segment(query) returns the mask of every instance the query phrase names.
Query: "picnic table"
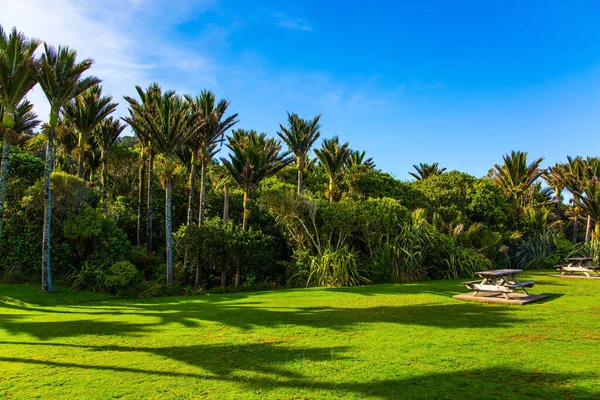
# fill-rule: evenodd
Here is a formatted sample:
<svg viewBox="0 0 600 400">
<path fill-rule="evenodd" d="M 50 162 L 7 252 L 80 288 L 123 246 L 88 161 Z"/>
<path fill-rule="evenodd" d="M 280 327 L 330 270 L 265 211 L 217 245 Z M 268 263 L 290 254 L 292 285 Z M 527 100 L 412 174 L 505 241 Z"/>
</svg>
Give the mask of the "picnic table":
<svg viewBox="0 0 600 400">
<path fill-rule="evenodd" d="M 592 266 L 591 263 L 593 259 L 589 257 L 571 257 L 564 260 L 568 263 L 554 267 L 561 272 L 561 276 L 567 275 L 569 272 L 569 275 L 577 275 L 578 272 L 582 272 L 586 277 L 590 278 L 590 272 L 600 277 L 600 273 L 598 271 L 600 268 L 600 266 Z"/>
<path fill-rule="evenodd" d="M 520 282 L 516 276 L 516 275 L 524 271 L 521 269 L 502 269 L 498 270 L 482 271 L 474 273 L 482 279 L 480 280 L 463 282 L 468 288 L 475 291 L 475 297 L 480 292 L 492 292 L 500 294 L 509 300 L 509 293 L 513 293 L 515 290 L 519 290 L 528 296 L 527 288 L 533 287 L 536 281 L 532 280 Z"/>
</svg>

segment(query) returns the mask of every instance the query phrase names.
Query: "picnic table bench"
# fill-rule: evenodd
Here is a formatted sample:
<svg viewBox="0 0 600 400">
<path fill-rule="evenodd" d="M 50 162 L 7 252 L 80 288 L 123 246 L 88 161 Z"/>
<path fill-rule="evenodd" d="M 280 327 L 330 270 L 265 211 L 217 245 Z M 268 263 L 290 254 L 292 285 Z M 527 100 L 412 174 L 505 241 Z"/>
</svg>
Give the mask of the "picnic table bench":
<svg viewBox="0 0 600 400">
<path fill-rule="evenodd" d="M 475 291 L 475 297 L 480 292 L 492 292 L 501 294 L 507 299 L 509 299 L 508 294 L 518 290 L 522 291 L 525 295 L 529 295 L 526 289 L 534 286 L 536 281 L 532 280 L 524 281 L 523 282 L 519 281 L 515 275 L 524 271 L 521 269 L 499 269 L 501 270 L 482 271 L 474 273 L 481 278 L 481 280 L 462 282 L 468 288 Z"/>
<path fill-rule="evenodd" d="M 590 273 L 595 274 L 595 276 L 600 277 L 599 269 L 600 271 L 600 266 L 592 266 L 591 263 L 593 259 L 589 257 L 572 257 L 564 259 L 568 264 L 557 265 L 555 268 L 561 272 L 561 276 L 572 275 L 577 275 L 578 272 L 582 272 L 586 277 L 591 278 Z"/>
</svg>

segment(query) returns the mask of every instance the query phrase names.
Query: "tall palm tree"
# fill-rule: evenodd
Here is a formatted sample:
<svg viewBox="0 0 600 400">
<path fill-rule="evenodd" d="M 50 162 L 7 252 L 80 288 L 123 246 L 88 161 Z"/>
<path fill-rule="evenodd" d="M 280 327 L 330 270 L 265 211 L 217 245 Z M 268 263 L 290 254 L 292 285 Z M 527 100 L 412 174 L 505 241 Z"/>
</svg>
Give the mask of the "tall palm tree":
<svg viewBox="0 0 600 400">
<path fill-rule="evenodd" d="M 428 178 L 432 176 L 438 176 L 445 172 L 447 168 L 439 168 L 439 162 L 435 162 L 431 164 L 423 163 L 419 163 L 419 165 L 412 165 L 416 172 L 417 173 L 409 172 L 409 174 L 417 180 L 423 180 Z"/>
<path fill-rule="evenodd" d="M 600 159 L 587 157 L 586 159 L 579 157 L 574 158 L 568 157 L 567 163 L 563 164 L 557 172 L 561 183 L 572 195 L 573 211 L 577 209 L 584 211 L 587 215 L 587 223 L 585 240 L 587 244 L 591 238 L 592 221 L 598 226 L 598 220 L 596 219 L 597 211 L 595 208 L 597 205 L 596 198 L 597 194 L 596 187 L 600 182 Z M 575 212 L 575 225 L 577 225 L 577 215 Z"/>
<path fill-rule="evenodd" d="M 42 252 L 42 290 L 52 292 L 53 290 L 50 271 L 50 240 L 52 207 L 51 198 L 51 184 L 53 142 L 56 128 L 61 110 L 65 104 L 94 85 L 99 84 L 100 80 L 93 76 L 82 78 L 82 74 L 90 68 L 93 62 L 91 59 L 86 59 L 81 62 L 76 62 L 77 53 L 67 47 L 61 47 L 57 49 L 44 43 L 44 52 L 41 57 L 38 81 L 50 105 L 50 116 L 46 131 L 47 135 L 47 142 L 44 181 L 45 201 L 44 224 Z"/>
<path fill-rule="evenodd" d="M 563 200 L 562 194 L 566 187 L 564 180 L 564 168 L 562 164 L 556 162 L 555 166 L 548 167 L 548 169 L 543 173 L 542 178 L 555 194 L 555 199 L 557 210 L 557 214 L 560 215 L 561 207 Z"/>
<path fill-rule="evenodd" d="M 124 97 L 130 106 L 129 110 L 130 116 L 122 119 L 129 124 L 140 141 L 142 145 L 140 156 L 141 159 L 138 186 L 137 234 L 139 245 L 139 241 L 141 226 L 141 211 L 142 203 L 141 194 L 143 190 L 143 170 L 147 160 L 148 173 L 147 176 L 147 198 L 146 202 L 147 208 L 146 241 L 147 253 L 152 252 L 152 235 L 153 215 L 152 211 L 153 193 L 152 185 L 154 180 L 154 164 L 155 152 L 149 131 L 144 120 L 136 110 L 142 110 L 151 114 L 155 113 L 155 108 L 154 99 L 162 95 L 162 91 L 157 83 L 153 83 L 145 90 L 136 85 L 136 90 L 140 98 L 141 102 L 126 96 Z"/>
<path fill-rule="evenodd" d="M 8 36 L 0 25 L 0 105 L 2 109 L 2 129 L 3 143 L 2 166 L 2 178 L 0 182 L 0 237 L 2 232 L 2 220 L 7 182 L 5 176 L 8 172 L 8 161 L 11 143 L 16 137 L 17 128 L 18 108 L 27 94 L 37 83 L 37 73 L 39 66 L 35 58 L 34 54 L 40 43 L 38 40 L 28 38 L 14 27 Z"/>
<path fill-rule="evenodd" d="M 223 190 L 224 199 L 223 208 L 223 215 L 222 219 L 224 224 L 228 224 L 229 220 L 229 188 L 232 184 L 236 184 L 228 170 L 222 165 L 217 164 L 213 164 L 209 166 L 209 172 L 208 177 L 210 178 L 212 187 L 216 190 Z"/>
<path fill-rule="evenodd" d="M 303 174 L 306 158 L 315 141 L 320 137 L 320 130 L 321 126 L 319 122 L 321 116 L 320 114 L 310 119 L 304 119 L 299 117 L 297 113 L 287 113 L 288 123 L 287 128 L 280 124 L 280 131 L 276 134 L 285 142 L 289 149 L 296 157 L 296 164 L 298 171 L 298 186 L 297 191 L 298 195 L 302 195 Z"/>
<path fill-rule="evenodd" d="M 95 128 L 116 109 L 117 104 L 112 102 L 112 96 L 102 96 L 102 89 L 100 85 L 96 85 L 79 95 L 71 102 L 65 104 L 63 108 L 63 115 L 77 128 L 79 135 L 79 139 L 78 148 L 79 152 L 78 177 L 83 179 L 84 167 L 84 157 L 89 138 Z"/>
<path fill-rule="evenodd" d="M 71 173 L 72 159 L 72 154 L 77 147 L 78 143 L 78 136 L 76 128 L 68 121 L 63 118 L 60 118 L 56 128 L 55 144 L 56 150 L 56 158 L 54 168 L 60 167 L 65 172 Z"/>
<path fill-rule="evenodd" d="M 238 113 L 225 117 L 225 115 L 230 103 L 223 99 L 217 102 L 214 93 L 207 90 L 203 90 L 198 97 L 185 96 L 192 109 L 203 122 L 198 133 L 200 146 L 198 153 L 198 158 L 201 166 L 199 211 L 198 220 L 199 225 L 203 225 L 206 193 L 206 177 L 208 165 L 218 151 L 217 145 L 223 142 L 225 133 L 237 123 Z"/>
<path fill-rule="evenodd" d="M 4 141 L 0 171 L 0 237 L 2 232 L 3 224 L 4 204 L 6 199 L 6 195 L 8 179 L 8 170 L 10 146 L 12 139 L 16 139 L 17 135 L 29 130 L 32 130 L 40 124 L 36 114 L 32 110 L 34 105 L 25 99 L 17 107 L 14 114 L 14 124 L 11 130 L 14 136 L 9 133 L 5 132 L 5 137 Z M 0 104 L 0 113 L 4 112 L 3 106 Z"/>
<path fill-rule="evenodd" d="M 258 134 L 255 130 L 248 131 L 239 129 L 233 131 L 231 136 L 226 137 L 229 142 L 227 146 L 230 151 L 229 159 L 221 158 L 223 165 L 227 168 L 233 179 L 243 191 L 243 218 L 242 229 L 246 231 L 249 212 L 249 206 L 253 193 L 258 187 L 262 180 L 275 174 L 292 162 L 292 158 L 282 151 L 281 142 L 272 138 L 267 138 L 265 133 Z"/>
<path fill-rule="evenodd" d="M 189 111 L 189 105 L 172 91 L 168 91 L 162 95 L 158 92 L 152 94 L 152 102 L 154 109 L 149 111 L 141 104 L 132 104 L 132 110 L 143 120 L 146 132 L 155 149 L 163 155 L 165 162 L 164 171 L 166 199 L 165 204 L 165 225 L 167 260 L 166 281 L 170 286 L 173 282 L 173 253 L 172 230 L 172 178 L 175 168 L 175 159 L 177 152 L 193 133 L 194 126 L 193 122 L 197 116 Z"/>
<path fill-rule="evenodd" d="M 314 151 L 320 163 L 320 165 L 329 177 L 328 197 L 330 202 L 334 202 L 334 196 L 336 185 L 337 176 L 342 172 L 347 160 L 350 155 L 349 145 L 348 141 L 340 146 L 339 137 L 336 136 L 331 139 L 325 139 L 322 144 L 321 148 Z"/>
<path fill-rule="evenodd" d="M 542 176 L 543 170 L 539 167 L 544 158 L 541 157 L 528 164 L 527 152 L 513 151 L 511 153 L 503 156 L 504 163 L 502 165 L 494 164 L 493 176 L 498 185 L 504 190 L 506 194 L 512 198 L 518 208 L 522 209 L 529 203 L 533 201 L 536 187 L 535 182 Z"/>
<path fill-rule="evenodd" d="M 350 169 L 354 166 L 364 165 L 363 166 L 370 170 L 374 169 L 376 165 L 371 157 L 366 159 L 365 160 L 366 154 L 365 150 L 361 152 L 357 150 L 353 150 L 350 154 L 346 161 L 345 166 L 346 169 Z"/>
<path fill-rule="evenodd" d="M 121 124 L 119 120 L 109 117 L 101 122 L 98 126 L 92 133 L 92 135 L 99 146 L 101 154 L 100 160 L 102 165 L 102 193 L 103 211 L 105 215 L 108 213 L 107 202 L 107 169 L 106 165 L 108 152 L 124 129 L 126 127 Z"/>
</svg>

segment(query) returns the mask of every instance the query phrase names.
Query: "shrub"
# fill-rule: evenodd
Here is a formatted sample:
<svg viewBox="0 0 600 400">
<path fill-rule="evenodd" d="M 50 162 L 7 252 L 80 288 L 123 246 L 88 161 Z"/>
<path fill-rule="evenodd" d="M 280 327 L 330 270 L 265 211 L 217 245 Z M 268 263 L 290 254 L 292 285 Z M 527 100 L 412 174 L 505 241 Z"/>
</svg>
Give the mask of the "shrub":
<svg viewBox="0 0 600 400">
<path fill-rule="evenodd" d="M 99 211 L 95 209 L 89 208 L 80 213 L 69 217 L 65 222 L 63 228 L 64 235 L 76 250 L 78 258 L 78 264 L 86 260 L 102 264 L 111 265 L 129 258 L 131 251 L 131 246 L 124 232 L 114 224 L 112 220 L 107 218 Z"/>
<path fill-rule="evenodd" d="M 104 285 L 110 293 L 117 294 L 134 293 L 137 288 L 137 284 L 140 279 L 140 274 L 134 265 L 128 261 L 121 261 L 110 266 L 104 278 Z"/>
<path fill-rule="evenodd" d="M 80 268 L 73 268 L 72 273 L 67 277 L 71 282 L 71 288 L 75 290 L 84 290 L 99 291 L 103 288 L 105 279 L 105 266 L 102 264 L 98 264 L 85 261 L 82 263 Z"/>
<path fill-rule="evenodd" d="M 364 269 L 360 267 L 358 253 L 347 246 L 337 249 L 326 248 L 321 254 L 311 257 L 310 268 L 310 274 L 308 278 L 307 287 L 313 279 L 317 286 L 330 286 L 337 287 L 358 285 L 362 283 L 369 283 L 370 281 L 366 278 Z"/>
</svg>

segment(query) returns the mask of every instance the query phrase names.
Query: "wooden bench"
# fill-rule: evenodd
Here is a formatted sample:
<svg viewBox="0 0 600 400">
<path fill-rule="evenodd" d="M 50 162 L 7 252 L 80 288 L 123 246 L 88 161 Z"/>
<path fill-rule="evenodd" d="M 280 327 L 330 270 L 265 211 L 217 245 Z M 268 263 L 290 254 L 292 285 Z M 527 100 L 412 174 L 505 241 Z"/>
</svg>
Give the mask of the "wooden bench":
<svg viewBox="0 0 600 400">
<path fill-rule="evenodd" d="M 531 281 L 525 281 L 513 284 L 506 285 L 509 287 L 514 288 L 533 287 L 537 281 L 533 280 L 529 280 Z"/>
</svg>

